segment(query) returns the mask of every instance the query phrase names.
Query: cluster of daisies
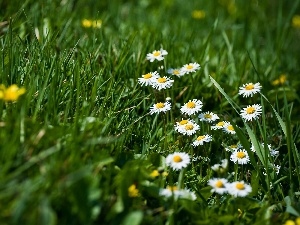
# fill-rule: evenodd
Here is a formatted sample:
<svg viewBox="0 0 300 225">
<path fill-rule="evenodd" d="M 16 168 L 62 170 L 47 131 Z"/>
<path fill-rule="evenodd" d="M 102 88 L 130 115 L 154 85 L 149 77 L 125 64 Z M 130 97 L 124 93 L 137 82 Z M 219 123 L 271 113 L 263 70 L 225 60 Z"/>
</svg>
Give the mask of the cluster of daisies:
<svg viewBox="0 0 300 225">
<path fill-rule="evenodd" d="M 259 104 L 252 104 L 254 105 L 249 105 L 245 107 L 240 111 L 240 115 L 244 120 L 249 121 L 255 120 L 259 118 L 262 112 L 262 106 Z M 239 90 L 238 94 L 241 95 L 246 98 L 248 97 L 252 97 L 254 94 L 259 93 L 262 87 L 260 84 L 261 83 L 247 83 L 240 87 Z"/>
<path fill-rule="evenodd" d="M 216 193 L 222 195 L 227 193 L 235 197 L 244 197 L 248 195 L 252 191 L 252 187 L 248 184 L 247 184 L 243 181 L 237 181 L 230 183 L 227 179 L 223 178 L 213 178 L 208 181 L 208 185 L 212 187 L 212 189 L 211 191 Z"/>
<path fill-rule="evenodd" d="M 192 99 L 185 103 L 179 108 L 183 118 L 179 121 L 175 123 L 174 128 L 180 135 L 192 136 L 196 136 L 191 144 L 194 147 L 200 146 L 212 141 L 213 138 L 211 134 L 206 133 L 199 135 L 196 133 L 201 129 L 196 120 L 210 124 L 211 130 L 221 130 L 226 133 L 234 135 L 236 133 L 233 125 L 228 121 L 217 121 L 220 119 L 218 115 L 212 112 L 202 112 L 203 102 L 198 99 Z M 239 197 L 243 197 L 247 195 L 251 192 L 251 186 L 241 181 L 237 181 L 230 183 L 224 178 L 213 178 L 207 182 L 212 187 L 212 191 L 219 194 L 228 193 L 233 196 Z M 172 87 L 175 81 L 167 76 L 162 76 L 156 71 L 142 75 L 137 82 L 143 86 L 149 86 L 159 91 L 163 91 Z M 190 164 L 191 160 L 190 156 L 184 152 L 175 152 L 166 156 L 166 165 L 175 170 L 179 171 L 186 167 Z M 246 164 L 250 162 L 250 158 L 247 151 L 240 145 L 234 146 L 233 145 L 224 149 L 231 152 L 230 161 L 237 164 Z M 250 121 L 258 119 L 262 112 L 262 108 L 260 104 L 254 104 L 247 106 L 240 111 L 240 117 L 246 121 Z M 187 64 L 180 68 L 171 68 L 167 70 L 168 74 L 174 77 L 180 77 L 195 72 L 200 69 L 200 65 L 196 62 Z M 248 83 L 240 86 L 238 94 L 246 98 L 251 97 L 255 94 L 260 92 L 261 88 L 260 83 Z M 166 113 L 172 109 L 172 105 L 168 97 L 165 102 L 158 102 L 150 107 L 150 114 L 155 114 Z M 195 196 L 188 190 L 184 189 L 178 190 L 171 187 L 161 190 L 161 195 L 168 197 L 171 195 L 176 197 L 189 196 Z M 146 58 L 151 62 L 158 61 L 162 61 L 168 53 L 165 49 L 160 49 L 147 54 Z M 214 165 L 212 169 L 216 171 L 226 170 L 228 162 L 225 158 L 221 164 Z M 271 156 L 276 156 L 277 152 L 269 147 Z M 275 170 L 278 171 L 280 167 L 274 165 Z M 256 151 L 253 146 L 251 150 Z"/>
</svg>

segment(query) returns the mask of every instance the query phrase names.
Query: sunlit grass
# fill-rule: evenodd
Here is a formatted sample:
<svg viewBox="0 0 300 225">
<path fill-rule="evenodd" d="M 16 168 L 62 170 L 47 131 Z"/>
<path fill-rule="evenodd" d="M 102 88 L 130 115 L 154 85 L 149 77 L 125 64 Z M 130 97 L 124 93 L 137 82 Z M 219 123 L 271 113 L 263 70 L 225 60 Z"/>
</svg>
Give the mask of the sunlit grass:
<svg viewBox="0 0 300 225">
<path fill-rule="evenodd" d="M 0 3 L 0 205 L 0 224 L 123 224 L 127 225 L 148 224 L 298 224 L 300 215 L 300 179 L 299 72 L 300 51 L 298 41 L 300 35 L 298 26 L 299 0 L 288 2 L 279 0 L 271 3 L 251 1 L 193 1 L 187 2 L 174 0 L 160 1 L 74 1 L 70 0 L 37 2 L 31 0 L 23 2 L 13 0 Z"/>
</svg>

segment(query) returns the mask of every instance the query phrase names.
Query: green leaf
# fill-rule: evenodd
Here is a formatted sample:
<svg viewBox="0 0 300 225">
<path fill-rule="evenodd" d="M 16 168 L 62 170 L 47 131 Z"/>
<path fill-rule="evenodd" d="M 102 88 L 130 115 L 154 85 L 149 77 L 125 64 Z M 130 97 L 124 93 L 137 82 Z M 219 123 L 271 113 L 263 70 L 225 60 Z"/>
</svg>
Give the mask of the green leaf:
<svg viewBox="0 0 300 225">
<path fill-rule="evenodd" d="M 125 218 L 122 223 L 121 225 L 137 225 L 141 224 L 143 217 L 143 212 L 139 210 L 139 211 L 130 212 Z"/>
</svg>

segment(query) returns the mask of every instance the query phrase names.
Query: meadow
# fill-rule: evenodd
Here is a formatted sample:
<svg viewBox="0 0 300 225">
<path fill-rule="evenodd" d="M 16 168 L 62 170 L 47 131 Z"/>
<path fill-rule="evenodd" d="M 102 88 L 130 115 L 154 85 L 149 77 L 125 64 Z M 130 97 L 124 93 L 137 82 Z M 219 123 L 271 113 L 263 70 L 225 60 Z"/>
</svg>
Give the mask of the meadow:
<svg viewBox="0 0 300 225">
<path fill-rule="evenodd" d="M 300 0 L 215 0 L 161 0 L 112 0 L 108 1 L 78 0 L 1 0 L 0 6 L 0 225 L 7 225 L 86 225 L 101 224 L 124 225 L 171 225 L 180 224 L 211 225 L 300 225 L 300 97 Z"/>
</svg>

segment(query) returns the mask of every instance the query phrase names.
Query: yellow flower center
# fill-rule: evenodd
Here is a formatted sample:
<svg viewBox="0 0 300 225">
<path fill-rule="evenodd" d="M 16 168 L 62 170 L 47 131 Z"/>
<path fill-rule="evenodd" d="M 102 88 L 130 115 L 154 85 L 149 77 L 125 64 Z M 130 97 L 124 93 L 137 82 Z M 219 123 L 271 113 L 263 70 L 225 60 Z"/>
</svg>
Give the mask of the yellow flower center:
<svg viewBox="0 0 300 225">
<path fill-rule="evenodd" d="M 220 126 L 220 127 L 224 126 L 225 123 L 222 121 L 220 123 L 219 121 L 216 125 L 216 126 Z"/>
<path fill-rule="evenodd" d="M 164 108 L 164 103 L 157 103 L 156 106 L 156 108 Z"/>
<path fill-rule="evenodd" d="M 243 152 L 237 152 L 237 155 L 236 153 L 237 158 L 241 159 L 244 158 L 245 158 L 246 154 Z"/>
<path fill-rule="evenodd" d="M 185 127 L 186 130 L 193 130 L 194 126 L 191 124 L 187 124 Z"/>
<path fill-rule="evenodd" d="M 254 107 L 251 106 L 246 109 L 247 114 L 252 114 L 256 111 Z"/>
<path fill-rule="evenodd" d="M 153 56 L 157 57 L 161 55 L 160 51 L 154 51 L 153 54 Z"/>
<path fill-rule="evenodd" d="M 229 147 L 233 149 L 237 148 L 237 145 L 232 145 Z"/>
<path fill-rule="evenodd" d="M 173 161 L 177 163 L 181 162 L 182 160 L 182 159 L 179 155 L 175 155 L 173 158 Z"/>
<path fill-rule="evenodd" d="M 195 108 L 196 104 L 193 102 L 189 102 L 186 104 L 187 108 Z"/>
<path fill-rule="evenodd" d="M 152 75 L 153 74 L 149 73 L 144 75 L 143 76 L 144 79 L 148 79 L 152 78 Z"/>
<path fill-rule="evenodd" d="M 226 128 L 229 130 L 234 131 L 234 127 L 231 125 L 230 125 Z"/>
<path fill-rule="evenodd" d="M 184 125 L 188 123 L 188 120 L 183 120 L 179 122 L 180 125 Z"/>
<path fill-rule="evenodd" d="M 187 65 L 186 68 L 190 70 L 191 68 L 192 70 L 194 66 L 191 64 Z"/>
<path fill-rule="evenodd" d="M 171 191 L 175 191 L 178 190 L 177 186 L 167 186 L 167 189 Z"/>
<path fill-rule="evenodd" d="M 205 18 L 205 11 L 201 10 L 194 10 L 192 13 L 192 17 L 195 19 L 201 19 Z"/>
<path fill-rule="evenodd" d="M 163 78 L 159 78 L 158 77 L 157 82 L 162 83 L 164 83 L 168 80 L 166 78 L 162 77 Z"/>
<path fill-rule="evenodd" d="M 242 183 L 237 183 L 236 186 L 236 188 L 240 190 L 244 190 L 245 189 L 245 185 Z"/>
<path fill-rule="evenodd" d="M 244 87 L 246 88 L 244 89 L 249 90 L 253 90 L 254 88 L 254 87 L 253 83 L 250 83 Z"/>
<path fill-rule="evenodd" d="M 195 140 L 199 141 L 203 140 L 205 137 L 206 136 L 197 136 L 199 137 Z"/>
<path fill-rule="evenodd" d="M 206 114 L 205 113 L 204 118 L 209 119 L 213 118 L 212 117 L 210 114 Z"/>
<path fill-rule="evenodd" d="M 139 190 L 137 189 L 135 184 L 132 184 L 128 189 L 128 193 L 129 197 L 138 197 L 139 195 Z"/>
<path fill-rule="evenodd" d="M 223 188 L 224 186 L 223 182 L 220 180 L 218 180 L 215 184 L 216 187 L 219 188 Z"/>
<path fill-rule="evenodd" d="M 158 170 L 153 170 L 150 175 L 150 176 L 154 178 L 154 177 L 158 177 L 159 175 L 159 174 Z"/>
<path fill-rule="evenodd" d="M 180 71 L 178 70 L 173 70 L 173 74 L 175 75 L 179 75 L 180 73 Z"/>
<path fill-rule="evenodd" d="M 292 19 L 292 23 L 293 27 L 298 28 L 300 28 L 300 15 L 295 15 Z"/>
</svg>

